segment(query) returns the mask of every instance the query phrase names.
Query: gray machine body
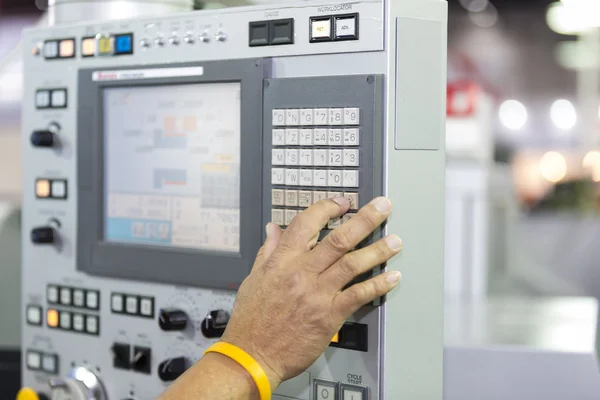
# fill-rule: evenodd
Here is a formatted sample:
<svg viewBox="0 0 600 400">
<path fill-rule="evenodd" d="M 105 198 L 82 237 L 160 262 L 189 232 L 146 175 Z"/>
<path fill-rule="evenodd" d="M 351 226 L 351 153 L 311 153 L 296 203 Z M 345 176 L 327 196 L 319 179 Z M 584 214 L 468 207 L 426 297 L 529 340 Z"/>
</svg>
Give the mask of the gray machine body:
<svg viewBox="0 0 600 400">
<path fill-rule="evenodd" d="M 155 18 L 72 24 L 25 31 L 25 84 L 23 112 L 24 184 L 23 211 L 23 275 L 22 314 L 27 317 L 31 307 L 41 308 L 41 325 L 22 320 L 23 384 L 48 394 L 47 379 L 68 375 L 74 366 L 84 366 L 97 375 L 111 400 L 156 398 L 169 384 L 158 379 L 159 363 L 180 356 L 195 362 L 216 339 L 204 337 L 199 326 L 211 310 L 232 311 L 236 288 L 250 271 L 256 251 L 264 238 L 264 225 L 273 218 L 272 189 L 290 189 L 272 182 L 273 110 L 344 107 L 360 108 L 358 185 L 349 192 L 358 193 L 361 206 L 377 195 L 388 195 L 396 205 L 393 216 L 371 241 L 388 231 L 401 234 L 408 249 L 385 268 L 402 271 L 407 279 L 398 292 L 360 310 L 350 321 L 368 326 L 366 352 L 331 346 L 304 374 L 282 385 L 274 394 L 277 399 L 321 400 L 326 393 L 316 388 L 335 387 L 336 400 L 440 400 L 442 396 L 443 312 L 444 154 L 446 2 L 364 0 L 344 4 L 322 1 L 174 14 Z M 103 237 L 104 199 L 104 169 L 102 91 L 107 85 L 122 87 L 241 81 L 242 138 L 239 254 L 108 242 Z M 358 40 L 310 42 L 310 17 L 357 14 Z M 248 22 L 294 18 L 294 43 L 288 45 L 249 47 Z M 81 38 L 133 32 L 133 54 L 118 56 L 81 57 Z M 149 373 L 115 368 L 111 347 L 116 343 L 150 349 Z M 75 38 L 75 58 L 50 60 L 29 51 L 45 41 Z M 180 308 L 190 317 L 185 331 L 171 332 L 160 330 L 156 315 L 164 308 Z M 30 132 L 58 123 L 60 147 L 45 149 L 31 147 Z M 37 179 L 67 180 L 67 199 L 36 198 Z M 67 100 L 65 108 L 39 109 L 34 105 L 38 90 L 66 89 Z M 33 228 L 52 225 L 59 235 L 59 245 L 39 245 L 28 241 Z M 56 369 L 29 368 L 28 355 L 32 352 L 55 357 Z M 122 302 L 137 298 L 137 315 L 113 311 L 114 294 L 123 295 Z M 74 306 L 74 296 L 82 290 L 98 294 L 98 307 Z M 70 313 L 67 329 L 49 327 L 48 310 Z M 168 44 L 169 37 L 208 33 L 211 42 Z M 73 326 L 76 315 L 83 322 L 91 318 L 98 324 L 93 334 Z M 203 73 L 185 77 L 168 75 L 173 69 L 202 67 Z M 140 41 L 164 38 L 165 45 L 143 48 Z M 63 303 L 60 289 L 68 289 L 73 298 Z M 151 71 L 148 77 L 132 77 L 131 72 Z M 57 300 L 48 299 L 52 288 L 58 288 Z M 153 307 L 141 315 L 142 300 Z M 126 77 L 93 80 L 104 74 Z M 296 190 L 315 190 L 297 185 Z"/>
</svg>

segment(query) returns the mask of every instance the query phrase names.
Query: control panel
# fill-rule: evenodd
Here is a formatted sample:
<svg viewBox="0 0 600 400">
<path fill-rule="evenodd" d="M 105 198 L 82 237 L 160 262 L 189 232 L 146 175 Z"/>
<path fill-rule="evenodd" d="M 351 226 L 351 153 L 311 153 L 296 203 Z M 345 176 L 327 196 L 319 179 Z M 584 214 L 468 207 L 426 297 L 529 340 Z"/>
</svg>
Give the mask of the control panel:
<svg viewBox="0 0 600 400">
<path fill-rule="evenodd" d="M 264 236 L 264 225 L 272 221 L 285 229 L 299 213 L 320 200 L 340 196 L 350 199 L 351 211 L 323 227 L 320 239 L 348 221 L 375 196 L 389 196 L 396 205 L 393 218 L 360 246 L 371 244 L 391 229 L 416 243 L 413 251 L 395 265 L 382 265 L 357 281 L 389 268 L 400 268 L 421 258 L 427 260 L 401 302 L 418 302 L 416 296 L 437 297 L 437 283 L 428 279 L 442 269 L 443 242 L 437 232 L 443 221 L 443 109 L 446 5 L 441 1 L 405 8 L 402 1 L 363 0 L 344 4 L 322 1 L 201 11 L 130 20 L 86 22 L 25 31 L 25 91 L 23 101 L 24 203 L 23 220 L 23 382 L 43 399 L 152 400 L 202 356 L 203 352 L 223 335 L 233 308 L 236 289 L 249 273 Z M 441 367 L 442 342 L 437 335 L 421 335 L 432 326 L 442 327 L 441 309 L 434 300 L 419 311 L 433 318 L 426 323 L 388 298 L 365 306 L 343 325 L 322 357 L 304 373 L 278 387 L 273 399 L 320 400 L 412 399 L 410 393 L 435 393 L 442 380 L 435 374 L 406 382 L 389 367 L 397 361 L 408 367 L 411 349 L 400 346 L 395 340 L 412 342 L 412 348 L 429 354 L 424 357 Z M 429 137 L 438 146 L 421 146 L 423 136 Z M 403 331 L 395 321 L 405 316 Z M 437 227 L 431 235 L 423 224 Z M 420 133 L 419 121 L 429 121 Z"/>
</svg>

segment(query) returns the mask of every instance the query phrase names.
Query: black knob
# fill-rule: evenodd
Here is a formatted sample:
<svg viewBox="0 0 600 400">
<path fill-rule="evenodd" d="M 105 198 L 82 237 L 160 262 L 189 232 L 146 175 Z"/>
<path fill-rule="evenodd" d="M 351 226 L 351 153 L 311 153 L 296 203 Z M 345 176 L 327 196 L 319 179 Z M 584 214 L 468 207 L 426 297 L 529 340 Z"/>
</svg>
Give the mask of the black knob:
<svg viewBox="0 0 600 400">
<path fill-rule="evenodd" d="M 179 357 L 166 360 L 158 365 L 158 375 L 161 380 L 167 382 L 174 381 L 180 376 L 188 369 L 189 363 L 187 359 L 183 357 Z"/>
<path fill-rule="evenodd" d="M 50 227 L 40 227 L 34 228 L 31 232 L 31 241 L 36 244 L 51 244 L 55 242 L 56 238 L 56 232 L 54 228 Z"/>
<path fill-rule="evenodd" d="M 41 393 L 38 393 L 38 396 L 39 400 L 50 400 L 50 397 L 45 394 Z"/>
<path fill-rule="evenodd" d="M 206 338 L 218 338 L 222 336 L 229 321 L 230 317 L 229 313 L 223 310 L 216 310 L 210 312 L 208 316 L 203 320 L 201 329 L 203 334 Z"/>
<path fill-rule="evenodd" d="M 159 325 L 162 330 L 167 331 L 177 331 L 184 330 L 186 327 L 189 319 L 187 315 L 184 311 L 177 309 L 161 309 L 159 315 Z"/>
<path fill-rule="evenodd" d="M 55 143 L 55 135 L 52 131 L 48 130 L 36 130 L 31 134 L 30 141 L 33 146 L 38 147 L 52 147 Z"/>
</svg>

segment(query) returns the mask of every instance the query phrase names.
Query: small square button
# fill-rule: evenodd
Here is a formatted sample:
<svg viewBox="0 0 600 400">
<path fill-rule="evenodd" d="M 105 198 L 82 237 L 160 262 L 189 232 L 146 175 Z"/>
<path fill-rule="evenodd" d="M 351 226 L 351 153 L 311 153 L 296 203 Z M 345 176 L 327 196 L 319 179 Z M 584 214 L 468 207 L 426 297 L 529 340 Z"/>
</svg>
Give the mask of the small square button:
<svg viewBox="0 0 600 400">
<path fill-rule="evenodd" d="M 73 292 L 73 305 L 77 307 L 84 307 L 85 305 L 85 298 L 84 291 L 81 289 L 75 289 Z"/>
<path fill-rule="evenodd" d="M 346 166 L 351 166 L 358 167 L 359 165 L 359 150 L 357 149 L 344 149 L 343 152 L 343 165 Z"/>
<path fill-rule="evenodd" d="M 285 206 L 293 207 L 297 207 L 298 205 L 298 191 L 296 190 L 286 190 L 285 193 Z"/>
<path fill-rule="evenodd" d="M 298 165 L 298 150 L 296 149 L 286 149 L 285 152 L 285 165 L 288 165 L 293 166 Z"/>
<path fill-rule="evenodd" d="M 353 128 L 349 128 L 351 129 L 344 129 L 344 145 L 349 146 L 358 146 L 359 144 L 359 129 Z"/>
<path fill-rule="evenodd" d="M 343 144 L 343 130 L 341 129 L 329 129 L 328 132 L 328 144 L 331 146 L 342 146 Z"/>
<path fill-rule="evenodd" d="M 313 398 L 316 400 L 337 400 L 338 396 L 337 395 L 337 389 L 338 385 L 334 382 L 323 381 L 314 379 L 314 394 Z"/>
<path fill-rule="evenodd" d="M 358 108 L 345 108 L 344 111 L 344 125 L 359 125 L 360 123 L 360 109 Z"/>
<path fill-rule="evenodd" d="M 327 170 L 314 170 L 313 173 L 313 185 L 316 187 L 327 187 Z"/>
<path fill-rule="evenodd" d="M 59 57 L 62 58 L 73 58 L 75 54 L 75 43 L 74 39 L 64 39 L 66 40 L 61 40 L 59 44 Z"/>
<path fill-rule="evenodd" d="M 58 370 L 58 359 L 57 355 L 53 354 L 45 354 L 43 355 L 42 364 L 42 368 L 44 372 L 51 374 L 57 374 Z"/>
<path fill-rule="evenodd" d="M 355 15 L 335 17 L 335 40 L 354 40 L 358 39 L 358 25 L 357 18 L 358 14 Z"/>
<path fill-rule="evenodd" d="M 46 318 L 46 322 L 48 327 L 53 328 L 57 328 L 59 325 L 59 320 L 60 320 L 58 311 L 55 309 L 48 309 L 47 311 Z"/>
<path fill-rule="evenodd" d="M 85 322 L 84 324 L 85 319 L 83 315 L 81 314 L 74 314 L 73 317 L 73 330 L 77 331 L 78 332 L 83 332 L 85 327 L 84 328 Z"/>
<path fill-rule="evenodd" d="M 50 181 L 46 179 L 38 179 L 36 182 L 36 197 L 39 198 L 46 198 L 50 197 L 50 187 L 51 189 Z"/>
<path fill-rule="evenodd" d="M 341 108 L 330 108 L 329 110 L 328 119 L 329 125 L 343 125 L 343 109 Z"/>
<path fill-rule="evenodd" d="M 88 315 L 86 318 L 86 332 L 90 334 L 98 334 L 99 330 L 99 321 L 97 316 Z"/>
<path fill-rule="evenodd" d="M 54 303 L 52 304 L 58 303 L 59 297 L 59 290 L 57 286 L 53 285 L 48 285 L 47 288 L 47 292 L 46 294 L 48 303 Z"/>
<path fill-rule="evenodd" d="M 67 184 L 66 180 L 53 180 L 51 186 L 51 188 L 52 198 L 59 199 L 66 199 L 67 197 Z"/>
<path fill-rule="evenodd" d="M 297 216 L 298 212 L 299 211 L 293 210 L 285 210 L 285 221 L 284 225 L 289 226 L 294 218 Z"/>
<path fill-rule="evenodd" d="M 314 110 L 312 109 L 301 109 L 300 112 L 300 125 L 305 126 L 312 126 L 314 121 Z"/>
<path fill-rule="evenodd" d="M 113 38 L 104 36 L 102 37 L 97 38 L 97 49 L 98 55 L 112 55 L 113 53 Z"/>
<path fill-rule="evenodd" d="M 279 20 L 274 20 L 270 22 L 270 38 L 269 43 L 272 45 L 277 45 L 294 44 L 294 19 L 281 19 Z"/>
<path fill-rule="evenodd" d="M 313 186 L 313 170 L 309 169 L 301 169 L 300 171 L 299 169 L 299 174 L 300 186 Z"/>
<path fill-rule="evenodd" d="M 42 354 L 36 351 L 28 351 L 27 353 L 26 360 L 27 368 L 31 370 L 39 370 L 41 369 L 42 361 Z"/>
<path fill-rule="evenodd" d="M 314 142 L 313 137 L 313 130 L 311 129 L 300 129 L 299 132 L 299 144 L 302 146 L 312 146 Z"/>
<path fill-rule="evenodd" d="M 61 288 L 60 291 L 60 303 L 64 305 L 71 305 L 71 289 L 69 288 Z"/>
<path fill-rule="evenodd" d="M 35 104 L 36 108 L 40 109 L 49 108 L 50 106 L 50 91 L 46 90 L 39 90 L 36 92 L 35 99 Z"/>
<path fill-rule="evenodd" d="M 317 108 L 319 109 L 314 109 L 314 117 L 315 125 L 322 126 L 327 126 L 328 124 L 328 119 L 329 117 L 328 110 L 324 108 Z"/>
<path fill-rule="evenodd" d="M 282 149 L 272 149 L 272 165 L 285 165 L 285 151 Z"/>
<path fill-rule="evenodd" d="M 286 129 L 285 132 L 285 144 L 288 145 L 298 145 L 299 143 L 299 130 L 297 129 Z"/>
<path fill-rule="evenodd" d="M 154 302 L 152 298 L 144 297 L 143 296 L 140 300 L 140 313 L 142 316 L 149 317 L 153 317 L 154 313 Z"/>
<path fill-rule="evenodd" d="M 59 315 L 59 324 L 61 329 L 66 330 L 70 330 L 71 328 L 71 313 L 67 311 L 61 311 Z"/>
<path fill-rule="evenodd" d="M 286 124 L 286 110 L 280 109 L 276 109 L 272 110 L 272 122 L 273 126 L 285 126 Z"/>
<path fill-rule="evenodd" d="M 359 186 L 359 180 L 358 171 L 356 170 L 344 170 L 343 173 L 343 186 L 346 187 L 351 188 L 355 188 Z"/>
<path fill-rule="evenodd" d="M 65 108 L 67 105 L 67 93 L 66 89 L 57 89 L 51 91 L 51 107 L 54 108 Z"/>
<path fill-rule="evenodd" d="M 135 296 L 127 296 L 126 299 L 126 313 L 134 315 L 138 314 L 138 298 Z"/>
<path fill-rule="evenodd" d="M 274 185 L 281 185 L 285 184 L 285 170 L 281 168 L 273 168 L 272 171 L 271 183 Z"/>
<path fill-rule="evenodd" d="M 111 311 L 116 313 L 120 313 L 124 312 L 124 304 L 123 295 L 117 293 L 113 293 L 111 296 Z"/>
<path fill-rule="evenodd" d="M 342 399 L 340 400 L 367 400 L 367 388 L 363 387 L 355 386 L 351 385 L 343 384 L 341 385 Z"/>
<path fill-rule="evenodd" d="M 327 199 L 327 192 L 319 191 L 314 191 L 313 194 L 313 204 L 317 203 L 319 201 Z"/>
<path fill-rule="evenodd" d="M 313 153 L 313 165 L 316 166 L 327 166 L 328 164 L 328 150 L 322 149 L 315 149 Z"/>
<path fill-rule="evenodd" d="M 99 292 L 94 290 L 87 290 L 86 293 L 86 307 L 90 309 L 94 309 L 95 310 L 99 308 Z"/>
<path fill-rule="evenodd" d="M 343 194 L 350 202 L 350 210 L 356 210 L 360 207 L 358 197 L 358 193 L 347 192 Z"/>
<path fill-rule="evenodd" d="M 299 182 L 299 173 L 297 169 L 286 169 L 285 172 L 285 184 L 289 186 L 298 186 Z"/>
<path fill-rule="evenodd" d="M 278 225 L 283 226 L 285 221 L 284 214 L 284 210 L 278 209 L 273 209 L 271 213 L 271 222 Z"/>
<path fill-rule="evenodd" d="M 331 17 L 315 17 L 310 19 L 310 42 L 314 42 L 329 41 L 332 39 L 332 24 Z"/>
<path fill-rule="evenodd" d="M 317 146 L 324 146 L 328 144 L 328 130 L 323 128 L 319 128 L 321 129 L 315 129 L 314 134 L 314 145 Z"/>
<path fill-rule="evenodd" d="M 26 307 L 26 319 L 28 324 L 33 325 L 39 326 L 42 325 L 42 309 L 40 306 L 30 305 Z"/>
<path fill-rule="evenodd" d="M 313 204 L 312 201 L 312 192 L 310 191 L 299 191 L 298 202 L 298 206 L 301 207 L 305 208 L 309 207 Z"/>
<path fill-rule="evenodd" d="M 285 205 L 284 190 L 278 189 L 272 189 L 272 205 L 275 206 L 283 206 Z"/>
<path fill-rule="evenodd" d="M 342 171 L 340 170 L 329 170 L 328 172 L 327 185 L 331 187 L 342 187 Z"/>
<path fill-rule="evenodd" d="M 96 49 L 96 41 L 95 37 L 87 37 L 89 38 L 85 38 L 82 40 L 81 49 L 81 53 L 83 57 L 92 57 L 95 55 Z"/>
<path fill-rule="evenodd" d="M 289 126 L 298 126 L 300 121 L 300 111 L 297 109 L 287 109 L 286 112 L 286 124 Z M 287 143 L 286 141 L 286 144 L 293 144 L 291 143 Z"/>
<path fill-rule="evenodd" d="M 329 158 L 328 165 L 331 166 L 343 166 L 342 151 L 343 150 L 329 150 Z"/>
<path fill-rule="evenodd" d="M 253 47 L 258 46 L 265 46 L 269 44 L 269 21 L 255 21 L 249 23 L 249 46 Z"/>
<path fill-rule="evenodd" d="M 44 44 L 43 52 L 45 60 L 46 59 L 54 59 L 58 58 L 59 52 L 59 46 L 57 41 L 46 41 Z"/>
<path fill-rule="evenodd" d="M 313 150 L 307 149 L 302 149 L 300 150 L 299 151 L 299 157 L 298 155 L 299 161 L 299 165 L 304 166 L 312 166 L 313 164 Z"/>
<path fill-rule="evenodd" d="M 285 145 L 285 130 L 283 129 L 273 129 L 272 132 L 272 142 L 273 146 L 281 146 Z"/>
<path fill-rule="evenodd" d="M 114 39 L 115 54 L 118 55 L 133 54 L 133 34 L 120 34 L 122 35 L 117 35 Z"/>
</svg>

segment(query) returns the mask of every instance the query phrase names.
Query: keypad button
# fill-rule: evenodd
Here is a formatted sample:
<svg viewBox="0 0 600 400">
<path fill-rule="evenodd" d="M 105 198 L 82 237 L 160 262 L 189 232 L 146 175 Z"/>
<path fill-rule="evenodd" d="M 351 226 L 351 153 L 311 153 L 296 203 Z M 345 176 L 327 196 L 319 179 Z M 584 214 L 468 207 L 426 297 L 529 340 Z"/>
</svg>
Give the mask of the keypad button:
<svg viewBox="0 0 600 400">
<path fill-rule="evenodd" d="M 284 190 L 278 189 L 272 189 L 272 205 L 277 206 L 281 206 L 285 205 Z"/>
<path fill-rule="evenodd" d="M 286 125 L 289 126 L 298 126 L 300 123 L 300 111 L 297 109 L 290 109 L 286 110 Z"/>
<path fill-rule="evenodd" d="M 343 116 L 344 112 L 342 108 L 330 108 L 328 114 L 328 121 L 329 125 L 343 125 Z"/>
<path fill-rule="evenodd" d="M 44 53 L 44 57 L 47 59 L 57 58 L 58 56 L 59 50 L 59 46 L 57 41 L 48 41 L 44 43 L 44 47 L 43 51 Z"/>
<path fill-rule="evenodd" d="M 328 192 L 327 193 L 327 197 L 328 199 L 332 199 L 338 197 L 343 197 L 343 192 L 336 192 L 330 191 Z"/>
<path fill-rule="evenodd" d="M 64 305 L 71 305 L 71 289 L 69 288 L 61 288 L 60 291 L 60 303 Z"/>
<path fill-rule="evenodd" d="M 286 190 L 285 193 L 285 206 L 293 207 L 297 207 L 298 205 L 298 191 L 294 190 Z"/>
<path fill-rule="evenodd" d="M 59 299 L 59 288 L 53 285 L 49 285 L 47 288 L 47 299 L 48 303 L 57 303 Z"/>
<path fill-rule="evenodd" d="M 280 185 L 285 184 L 285 170 L 280 168 L 273 168 L 272 171 L 271 183 L 275 185 Z"/>
<path fill-rule="evenodd" d="M 35 104 L 36 108 L 46 108 L 50 107 L 50 91 L 46 90 L 40 90 L 36 92 L 35 100 Z"/>
<path fill-rule="evenodd" d="M 329 129 L 328 134 L 328 144 L 331 146 L 342 146 L 343 144 L 343 130 L 341 129 Z"/>
<path fill-rule="evenodd" d="M 303 207 L 305 208 L 309 207 L 313 204 L 312 201 L 312 192 L 310 191 L 299 191 L 298 203 L 299 207 Z"/>
<path fill-rule="evenodd" d="M 53 354 L 44 354 L 42 360 L 42 370 L 47 373 L 52 374 L 56 374 L 58 371 L 58 359 L 57 355 Z"/>
<path fill-rule="evenodd" d="M 90 309 L 98 309 L 99 307 L 99 295 L 98 291 L 93 290 L 89 290 L 87 291 L 86 292 L 86 307 Z"/>
<path fill-rule="evenodd" d="M 312 146 L 314 142 L 313 138 L 315 137 L 313 136 L 314 132 L 313 129 L 300 129 L 299 132 L 299 145 L 304 146 Z"/>
<path fill-rule="evenodd" d="M 297 216 L 298 212 L 295 210 L 285 210 L 285 225 L 288 226 L 290 225 L 293 219 Z"/>
<path fill-rule="evenodd" d="M 286 111 L 284 110 L 279 109 L 275 109 L 273 110 L 272 111 L 272 125 L 275 126 L 285 126 L 286 124 Z"/>
<path fill-rule="evenodd" d="M 299 165 L 304 166 L 312 166 L 313 164 L 313 150 L 307 149 L 303 149 L 299 150 Z"/>
<path fill-rule="evenodd" d="M 120 294 L 112 294 L 111 299 L 111 309 L 113 312 L 120 313 L 124 312 L 124 296 Z"/>
<path fill-rule="evenodd" d="M 83 315 L 81 314 L 77 314 L 73 316 L 73 330 L 80 332 L 84 332 L 84 323 L 85 319 Z"/>
<path fill-rule="evenodd" d="M 70 330 L 71 328 L 71 313 L 66 311 L 61 311 L 60 314 L 59 320 L 60 328 L 64 330 Z"/>
<path fill-rule="evenodd" d="M 344 111 L 344 125 L 359 125 L 360 123 L 360 109 L 358 108 L 345 108 Z"/>
<path fill-rule="evenodd" d="M 299 171 L 296 169 L 286 169 L 285 172 L 285 185 L 292 186 L 297 186 L 299 183 Z"/>
<path fill-rule="evenodd" d="M 335 229 L 341 226 L 341 218 L 335 218 L 337 219 L 333 219 L 328 222 L 328 229 Z"/>
<path fill-rule="evenodd" d="M 56 89 L 58 90 L 53 90 L 51 93 L 51 106 L 54 108 L 63 108 L 67 106 L 67 93 L 66 89 Z"/>
<path fill-rule="evenodd" d="M 84 291 L 81 289 L 75 289 L 73 292 L 73 305 L 77 307 L 84 307 L 85 305 L 85 300 Z"/>
<path fill-rule="evenodd" d="M 359 208 L 358 193 L 356 193 L 346 192 L 345 194 L 344 192 L 344 197 L 348 198 L 348 199 L 350 202 L 350 209 L 352 210 L 356 210 Z"/>
<path fill-rule="evenodd" d="M 344 132 L 344 145 L 349 146 L 358 146 L 359 144 L 359 129 L 353 128 L 347 128 L 349 129 L 344 129 L 343 134 Z"/>
<path fill-rule="evenodd" d="M 67 187 L 66 180 L 53 180 L 51 185 L 52 197 L 52 198 L 59 199 L 66 199 L 67 195 Z"/>
<path fill-rule="evenodd" d="M 290 128 L 292 129 L 286 129 L 285 132 L 285 141 L 286 145 L 298 145 L 299 143 L 299 130 L 294 128 Z"/>
<path fill-rule="evenodd" d="M 355 188 L 359 186 L 359 182 L 358 171 L 356 170 L 344 170 L 343 173 L 343 185 L 344 187 Z"/>
<path fill-rule="evenodd" d="M 312 109 L 301 109 L 300 112 L 300 125 L 306 126 L 310 126 L 313 125 L 314 117 L 314 110 Z"/>
<path fill-rule="evenodd" d="M 343 150 L 329 150 L 329 158 L 328 165 L 331 166 L 343 166 L 342 151 Z"/>
<path fill-rule="evenodd" d="M 340 170 L 329 170 L 328 172 L 327 183 L 329 187 L 342 187 L 342 171 Z"/>
<path fill-rule="evenodd" d="M 314 139 L 313 141 L 315 146 L 323 146 L 327 145 L 328 139 L 328 130 L 323 128 L 318 128 L 314 130 Z"/>
<path fill-rule="evenodd" d="M 152 298 L 141 298 L 140 301 L 140 314 L 143 316 L 148 317 L 152 317 L 154 312 L 154 302 Z"/>
<path fill-rule="evenodd" d="M 273 146 L 281 146 L 285 145 L 285 130 L 283 129 L 273 129 L 272 132 L 272 140 Z"/>
<path fill-rule="evenodd" d="M 341 400 L 367 400 L 366 388 L 342 384 L 341 389 L 342 393 Z"/>
<path fill-rule="evenodd" d="M 30 305 L 31 306 L 27 306 L 26 313 L 26 320 L 28 324 L 33 325 L 41 325 L 42 323 L 42 310 L 40 306 L 36 306 Z"/>
<path fill-rule="evenodd" d="M 138 313 L 138 298 L 135 296 L 127 296 L 126 299 L 126 311 L 128 314 L 132 314 L 134 315 Z"/>
<path fill-rule="evenodd" d="M 313 204 L 317 203 L 319 201 L 327 199 L 327 192 L 319 191 L 314 191 L 313 194 Z"/>
<path fill-rule="evenodd" d="M 344 149 L 343 152 L 343 165 L 346 166 L 359 166 L 359 150 L 357 149 Z"/>
<path fill-rule="evenodd" d="M 327 166 L 328 164 L 328 151 L 324 149 L 315 149 L 313 153 L 313 165 L 316 166 Z"/>
<path fill-rule="evenodd" d="M 313 185 L 317 187 L 327 187 L 327 170 L 314 170 L 313 173 Z"/>
<path fill-rule="evenodd" d="M 299 172 L 300 185 L 303 186 L 313 186 L 313 170 L 307 169 L 301 169 Z"/>
<path fill-rule="evenodd" d="M 329 117 L 328 110 L 323 108 L 319 108 L 314 110 L 314 115 L 315 125 L 321 126 L 325 126 L 328 125 L 328 119 Z"/>
<path fill-rule="evenodd" d="M 31 370 L 37 370 L 41 369 L 42 357 L 40 353 L 35 351 L 28 351 L 27 353 L 26 360 L 27 368 Z"/>
<path fill-rule="evenodd" d="M 97 334 L 99 330 L 98 325 L 98 317 L 89 315 L 86 318 L 86 332 L 90 334 Z"/>
<path fill-rule="evenodd" d="M 276 165 L 280 166 L 281 165 L 285 165 L 285 151 L 282 149 L 272 149 L 272 165 Z"/>
<path fill-rule="evenodd" d="M 284 217 L 284 210 L 278 209 L 273 209 L 271 212 L 271 222 L 278 225 L 284 225 L 285 220 Z"/>
<path fill-rule="evenodd" d="M 289 165 L 293 166 L 298 165 L 298 150 L 296 149 L 286 149 L 285 152 L 285 165 Z"/>
<path fill-rule="evenodd" d="M 337 400 L 337 384 L 333 382 L 320 381 L 314 380 L 315 388 L 315 397 L 314 395 L 315 400 Z"/>
</svg>

